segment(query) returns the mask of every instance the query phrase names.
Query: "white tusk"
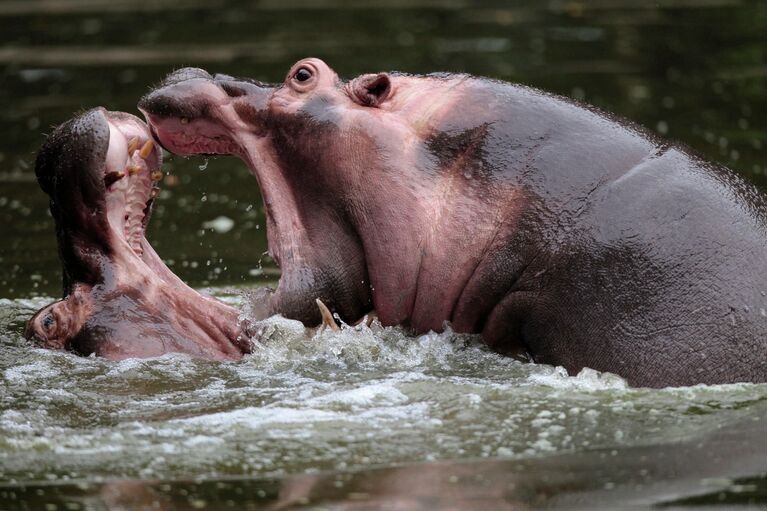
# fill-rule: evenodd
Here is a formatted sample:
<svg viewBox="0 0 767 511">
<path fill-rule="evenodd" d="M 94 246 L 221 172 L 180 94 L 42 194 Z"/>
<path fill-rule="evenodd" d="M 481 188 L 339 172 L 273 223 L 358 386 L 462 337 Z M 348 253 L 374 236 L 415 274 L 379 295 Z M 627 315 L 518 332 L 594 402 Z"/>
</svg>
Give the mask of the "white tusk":
<svg viewBox="0 0 767 511">
<path fill-rule="evenodd" d="M 322 318 L 322 327 L 328 327 L 334 331 L 340 331 L 340 328 L 333 317 L 330 311 L 324 303 L 317 297 L 316 302 L 319 308 Z"/>
</svg>

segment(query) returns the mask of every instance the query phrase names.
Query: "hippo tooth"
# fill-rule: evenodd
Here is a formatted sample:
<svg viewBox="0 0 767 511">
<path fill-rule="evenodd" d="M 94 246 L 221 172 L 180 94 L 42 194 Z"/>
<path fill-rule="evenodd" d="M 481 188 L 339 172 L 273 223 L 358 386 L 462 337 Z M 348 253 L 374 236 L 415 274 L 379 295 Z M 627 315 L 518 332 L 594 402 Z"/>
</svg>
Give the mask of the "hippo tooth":
<svg viewBox="0 0 767 511">
<path fill-rule="evenodd" d="M 141 170 L 141 167 L 137 165 L 133 164 L 127 166 L 126 169 L 129 175 L 133 175 L 137 173 Z"/>
<path fill-rule="evenodd" d="M 137 149 L 139 141 L 138 137 L 133 137 L 128 143 L 128 152 L 129 156 L 131 154 Z"/>
<path fill-rule="evenodd" d="M 163 175 L 162 171 L 158 170 L 156 170 L 152 172 L 151 177 L 152 181 L 154 181 L 156 182 L 161 180 L 163 176 Z"/>
<path fill-rule="evenodd" d="M 330 311 L 324 303 L 317 297 L 316 301 L 322 317 L 323 322 L 322 327 L 328 327 L 334 331 L 340 331 L 340 328 L 333 317 Z"/>
<path fill-rule="evenodd" d="M 154 145 L 153 141 L 149 138 L 144 144 L 138 154 L 142 157 L 140 158 L 146 159 L 151 153 L 153 149 Z"/>
<path fill-rule="evenodd" d="M 156 187 L 152 187 L 150 194 L 150 198 L 156 198 L 160 191 L 160 188 L 155 186 Z"/>
<path fill-rule="evenodd" d="M 183 117 L 180 119 L 180 123 L 183 124 L 187 124 L 189 121 L 189 119 L 185 117 Z"/>
<path fill-rule="evenodd" d="M 125 172 L 113 171 L 107 173 L 104 178 L 105 186 L 108 187 L 115 183 L 117 181 L 121 179 L 125 176 Z"/>
</svg>

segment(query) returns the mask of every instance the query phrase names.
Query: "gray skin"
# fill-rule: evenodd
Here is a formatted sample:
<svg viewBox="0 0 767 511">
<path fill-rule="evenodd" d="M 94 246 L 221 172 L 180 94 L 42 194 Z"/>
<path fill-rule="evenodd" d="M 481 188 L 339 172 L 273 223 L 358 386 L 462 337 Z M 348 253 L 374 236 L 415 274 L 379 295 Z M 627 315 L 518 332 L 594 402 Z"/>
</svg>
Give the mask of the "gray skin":
<svg viewBox="0 0 767 511">
<path fill-rule="evenodd" d="M 573 374 L 585 367 L 620 374 L 635 386 L 658 386 L 767 381 L 767 237 L 765 197 L 728 169 L 701 160 L 683 148 L 659 140 L 642 129 L 587 106 L 523 86 L 464 75 L 366 74 L 345 83 L 319 59 L 304 59 L 292 67 L 283 84 L 274 85 L 188 68 L 176 71 L 138 103 L 159 143 L 178 154 L 230 154 L 242 157 L 258 180 L 265 204 L 270 252 L 282 269 L 281 281 L 270 301 L 270 310 L 312 324 L 320 319 L 314 300 L 319 297 L 348 323 L 374 309 L 384 325 L 404 324 L 417 332 L 442 329 L 448 320 L 456 331 L 481 333 L 488 345 L 502 353 L 529 356 L 534 362 L 561 365 Z"/>
</svg>

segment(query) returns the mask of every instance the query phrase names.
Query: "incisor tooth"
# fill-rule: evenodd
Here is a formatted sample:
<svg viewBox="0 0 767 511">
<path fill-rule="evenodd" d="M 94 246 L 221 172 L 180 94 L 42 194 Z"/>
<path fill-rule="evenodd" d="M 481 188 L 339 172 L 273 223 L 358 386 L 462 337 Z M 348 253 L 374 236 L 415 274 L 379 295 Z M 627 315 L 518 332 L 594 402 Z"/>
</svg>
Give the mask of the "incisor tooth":
<svg viewBox="0 0 767 511">
<path fill-rule="evenodd" d="M 129 175 L 133 175 L 137 173 L 141 170 L 141 167 L 137 165 L 129 165 L 126 167 L 126 171 L 127 171 Z"/>
<path fill-rule="evenodd" d="M 133 137 L 128 143 L 128 154 L 130 155 L 137 149 L 139 141 L 138 137 Z"/>
<path fill-rule="evenodd" d="M 144 159 L 145 159 L 149 156 L 153 149 L 154 145 L 153 141 L 149 138 L 144 144 L 139 152 L 140 157 Z"/>
</svg>

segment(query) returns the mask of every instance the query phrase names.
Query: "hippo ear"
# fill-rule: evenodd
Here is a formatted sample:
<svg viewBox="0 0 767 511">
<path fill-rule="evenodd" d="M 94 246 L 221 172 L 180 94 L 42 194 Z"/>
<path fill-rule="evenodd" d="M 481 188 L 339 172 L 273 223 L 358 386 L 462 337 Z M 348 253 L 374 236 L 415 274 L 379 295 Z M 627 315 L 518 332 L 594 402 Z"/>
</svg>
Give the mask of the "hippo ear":
<svg viewBox="0 0 767 511">
<path fill-rule="evenodd" d="M 383 103 L 389 96 L 391 91 L 391 82 L 389 76 L 383 72 L 379 74 L 371 74 L 363 75 L 353 80 L 350 85 L 350 91 L 352 99 L 363 106 L 377 107 Z"/>
</svg>

